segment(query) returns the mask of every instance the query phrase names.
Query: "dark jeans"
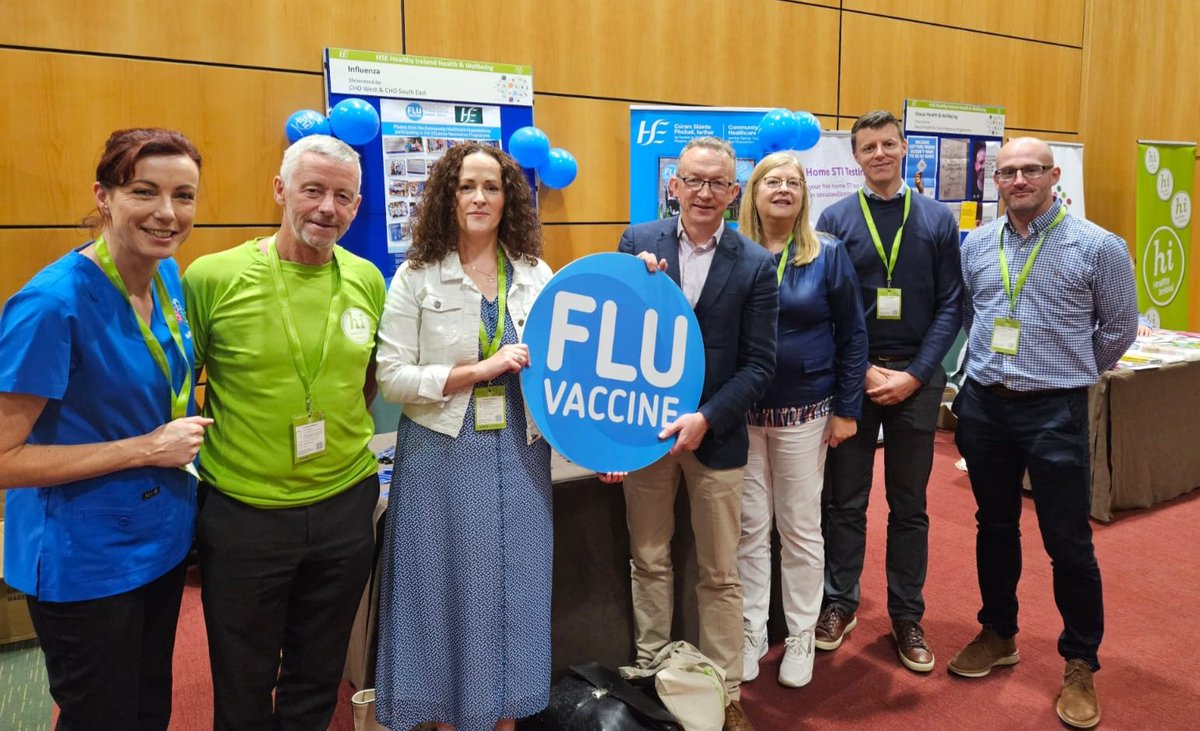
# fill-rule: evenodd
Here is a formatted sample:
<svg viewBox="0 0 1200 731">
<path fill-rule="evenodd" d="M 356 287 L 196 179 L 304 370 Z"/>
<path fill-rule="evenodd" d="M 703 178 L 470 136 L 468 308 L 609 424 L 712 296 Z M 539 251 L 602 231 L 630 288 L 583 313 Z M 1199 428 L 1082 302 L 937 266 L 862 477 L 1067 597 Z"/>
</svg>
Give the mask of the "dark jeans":
<svg viewBox="0 0 1200 731">
<path fill-rule="evenodd" d="M 51 695 L 61 710 L 56 728 L 60 731 L 111 729 L 115 731 L 166 731 L 171 714 L 172 659 L 186 567 L 182 563 L 159 578 L 139 588 L 110 597 L 72 602 L 49 602 L 27 597 L 31 617 L 45 656 Z"/>
<path fill-rule="evenodd" d="M 1064 659 L 1081 659 L 1098 670 L 1097 652 L 1103 633 L 1103 608 L 1101 578 L 1093 547 L 1090 521 L 1090 465 L 1087 390 L 1079 389 L 1015 398 L 1003 397 L 968 379 L 956 400 L 957 444 L 967 463 L 977 506 L 977 567 L 982 603 L 977 620 L 1004 638 L 1017 634 L 1018 601 L 1016 591 L 1022 567 L 1020 524 L 1023 473 L 1028 470 L 1040 532 L 1052 564 L 1054 599 L 1065 624 L 1057 646 Z"/>
<path fill-rule="evenodd" d="M 889 506 L 886 554 L 889 616 L 894 620 L 920 621 L 924 612 L 923 588 L 926 577 L 929 523 L 926 508 L 926 489 L 932 466 L 936 420 L 946 381 L 945 374 L 940 365 L 932 378 L 902 403 L 881 407 L 865 397 L 856 435 L 828 452 L 823 495 L 823 532 L 825 544 L 825 605 L 836 604 L 856 612 L 860 597 L 860 579 L 865 558 L 868 497 L 871 491 L 879 428 L 883 426 L 885 495 Z M 908 361 L 892 362 L 883 365 L 896 370 L 907 368 Z"/>
<path fill-rule="evenodd" d="M 214 688 L 214 729 L 233 731 L 324 731 L 334 712 L 353 620 L 374 560 L 373 514 L 379 494 L 378 478 L 374 475 L 322 502 L 300 508 L 260 509 L 238 501 L 209 486 L 199 516 L 198 537 L 202 594 Z"/>
</svg>

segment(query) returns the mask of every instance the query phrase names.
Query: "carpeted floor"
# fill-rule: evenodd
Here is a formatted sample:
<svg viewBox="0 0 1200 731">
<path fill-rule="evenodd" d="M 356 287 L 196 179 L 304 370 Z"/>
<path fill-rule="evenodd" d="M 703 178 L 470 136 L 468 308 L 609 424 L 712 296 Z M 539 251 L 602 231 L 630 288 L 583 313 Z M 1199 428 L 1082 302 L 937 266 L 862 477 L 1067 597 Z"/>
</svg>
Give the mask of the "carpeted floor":
<svg viewBox="0 0 1200 731">
<path fill-rule="evenodd" d="M 949 675 L 944 664 L 977 632 L 978 593 L 974 565 L 974 506 L 966 476 L 952 467 L 957 457 L 952 434 L 939 431 L 933 475 L 929 488 L 930 554 L 924 626 L 938 662 L 933 672 L 922 676 L 900 666 L 888 635 L 883 560 L 886 508 L 881 485 L 881 464 L 877 462 L 876 485 L 869 514 L 867 563 L 863 578 L 859 625 L 838 651 L 818 654 L 813 682 L 803 689 L 787 689 L 774 682 L 783 646 L 775 645 L 764 660 L 760 677 L 743 688 L 743 702 L 758 731 L 822 731 L 828 729 L 902 730 L 981 729 L 1060 729 L 1054 708 L 1063 666 L 1055 648 L 1061 622 L 1053 603 L 1049 560 L 1043 551 L 1030 500 L 1022 520 L 1025 562 L 1021 588 L 1020 664 L 973 681 Z M 1105 585 L 1107 627 L 1097 684 L 1105 730 L 1200 728 L 1200 682 L 1196 652 L 1188 643 L 1196 636 L 1187 617 L 1200 601 L 1200 586 L 1194 566 L 1200 551 L 1200 496 L 1199 492 L 1151 510 L 1124 514 L 1112 525 L 1095 525 L 1095 541 Z M 190 585 L 185 593 L 176 650 L 174 731 L 196 731 L 212 728 L 211 690 L 198 588 Z M 344 686 L 331 731 L 353 731 L 348 687 Z M 3 725 L 5 709 L 0 705 L 0 727 L 37 728 Z"/>
<path fill-rule="evenodd" d="M 46 728 L 53 704 L 48 691 L 45 666 L 41 652 L 36 640 L 0 646 L 0 728 L 10 731 L 40 731 Z"/>
</svg>

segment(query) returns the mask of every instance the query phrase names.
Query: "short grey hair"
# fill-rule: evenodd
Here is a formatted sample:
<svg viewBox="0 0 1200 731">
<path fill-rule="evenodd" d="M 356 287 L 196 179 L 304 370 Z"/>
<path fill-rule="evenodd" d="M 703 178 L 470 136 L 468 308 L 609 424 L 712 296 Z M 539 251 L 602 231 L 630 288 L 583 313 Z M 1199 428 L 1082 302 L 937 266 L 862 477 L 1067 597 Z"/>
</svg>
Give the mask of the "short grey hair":
<svg viewBox="0 0 1200 731">
<path fill-rule="evenodd" d="M 683 155 L 690 150 L 700 148 L 712 150 L 722 154 L 728 157 L 736 179 L 736 171 L 737 159 L 735 150 L 731 143 L 726 140 L 715 137 L 710 136 L 694 138 L 688 141 L 679 153 L 678 160 L 682 161 Z"/>
<path fill-rule="evenodd" d="M 285 186 L 289 184 L 302 156 L 307 153 L 317 154 L 339 162 L 354 165 L 357 182 L 356 189 L 361 189 L 362 172 L 359 154 L 346 143 L 332 136 L 318 134 L 303 137 L 288 147 L 284 154 L 280 168 L 279 175 Z"/>
</svg>

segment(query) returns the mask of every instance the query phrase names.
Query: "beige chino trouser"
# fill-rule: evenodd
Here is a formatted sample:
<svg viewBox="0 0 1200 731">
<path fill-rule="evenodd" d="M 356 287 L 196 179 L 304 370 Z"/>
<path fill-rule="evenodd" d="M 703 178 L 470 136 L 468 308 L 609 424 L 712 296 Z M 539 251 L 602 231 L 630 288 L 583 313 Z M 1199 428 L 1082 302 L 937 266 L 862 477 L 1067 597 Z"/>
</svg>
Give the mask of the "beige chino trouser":
<svg viewBox="0 0 1200 731">
<path fill-rule="evenodd" d="M 626 475 L 624 483 L 627 522 L 630 534 L 632 593 L 638 666 L 645 666 L 670 641 L 674 605 L 674 576 L 669 546 L 674 532 L 675 501 L 681 473 L 688 491 L 699 577 L 696 592 L 699 615 L 699 650 L 725 670 L 727 690 L 731 699 L 738 699 L 742 674 L 743 621 L 742 592 L 737 567 L 738 544 L 740 539 L 743 468 L 718 470 L 706 467 L 690 451 L 674 456 L 668 454 L 650 466 Z"/>
</svg>

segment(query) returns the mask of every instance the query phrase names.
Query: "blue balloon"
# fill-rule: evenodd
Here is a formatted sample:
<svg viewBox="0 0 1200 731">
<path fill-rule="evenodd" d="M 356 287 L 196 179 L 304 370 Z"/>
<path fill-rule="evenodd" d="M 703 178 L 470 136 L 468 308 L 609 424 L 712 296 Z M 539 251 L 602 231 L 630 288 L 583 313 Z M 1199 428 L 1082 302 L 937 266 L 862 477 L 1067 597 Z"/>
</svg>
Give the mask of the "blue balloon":
<svg viewBox="0 0 1200 731">
<path fill-rule="evenodd" d="M 293 143 L 305 136 L 316 134 L 330 135 L 330 124 L 325 116 L 315 110 L 303 109 L 293 113 L 288 119 L 285 126 L 285 132 L 289 142 Z"/>
<path fill-rule="evenodd" d="M 334 136 L 351 145 L 363 145 L 375 138 L 380 128 L 380 119 L 378 113 L 372 105 L 362 99 L 353 98 L 340 101 L 330 112 L 329 120 Z"/>
<path fill-rule="evenodd" d="M 795 116 L 790 110 L 780 108 L 771 110 L 764 115 L 758 126 L 758 141 L 765 151 L 772 152 L 791 148 L 799 130 L 799 125 Z"/>
<path fill-rule="evenodd" d="M 557 189 L 565 188 L 573 182 L 577 175 L 578 167 L 576 160 L 569 152 L 561 148 L 552 148 L 546 160 L 537 170 L 541 182 L 550 188 Z"/>
<path fill-rule="evenodd" d="M 800 151 L 809 150 L 819 142 L 821 132 L 820 123 L 816 116 L 806 111 L 795 111 L 794 115 L 798 124 L 798 133 L 794 141 L 795 145 L 794 149 Z"/>
<path fill-rule="evenodd" d="M 516 130 L 509 138 L 508 151 L 521 166 L 527 168 L 537 168 L 545 163 L 551 151 L 549 138 L 542 130 L 533 126 L 526 126 Z"/>
</svg>

